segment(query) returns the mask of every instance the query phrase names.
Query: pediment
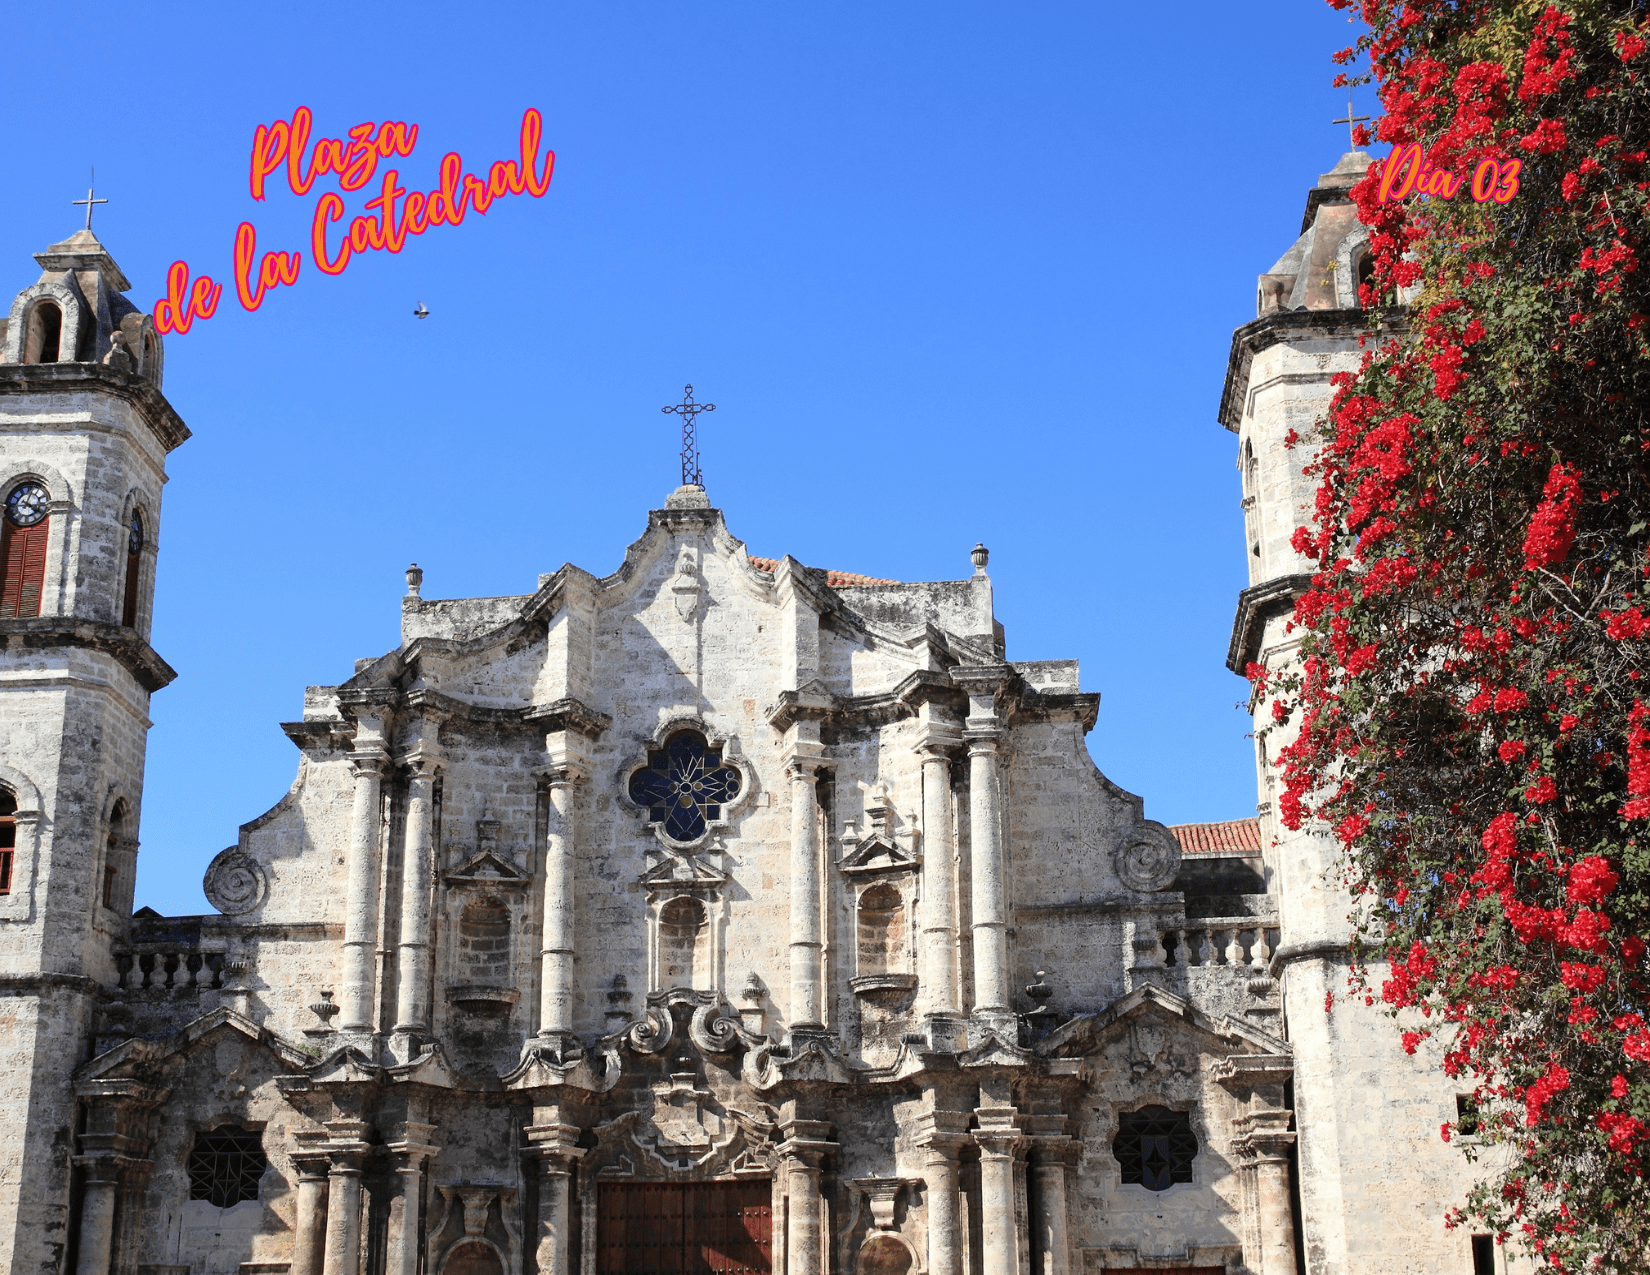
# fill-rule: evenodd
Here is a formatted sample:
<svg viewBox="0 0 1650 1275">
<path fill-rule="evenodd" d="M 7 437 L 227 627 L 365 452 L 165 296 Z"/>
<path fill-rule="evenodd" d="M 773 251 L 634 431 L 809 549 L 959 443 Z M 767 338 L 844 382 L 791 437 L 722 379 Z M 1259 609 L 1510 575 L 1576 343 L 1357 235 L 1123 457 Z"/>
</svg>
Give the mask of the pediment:
<svg viewBox="0 0 1650 1275">
<path fill-rule="evenodd" d="M 471 855 L 457 867 L 445 873 L 442 878 L 449 884 L 494 885 L 525 887 L 530 882 L 525 870 L 506 855 L 490 849 L 485 849 Z"/>
<path fill-rule="evenodd" d="M 728 874 L 715 866 L 701 855 L 655 851 L 649 853 L 650 863 L 639 879 L 644 889 L 657 890 L 673 888 L 687 890 L 715 890 L 725 885 L 729 879 Z"/>
<path fill-rule="evenodd" d="M 237 1034 L 261 1046 L 286 1069 L 302 1070 L 316 1063 L 312 1054 L 264 1029 L 230 1009 L 221 1007 L 192 1021 L 171 1037 L 159 1042 L 131 1038 L 83 1064 L 75 1073 L 76 1082 L 153 1075 L 173 1062 L 226 1035 Z"/>
<path fill-rule="evenodd" d="M 861 841 L 838 861 L 843 872 L 855 875 L 913 870 L 920 866 L 921 858 L 908 852 L 884 837 L 874 835 Z"/>
<path fill-rule="evenodd" d="M 1080 1058 L 1090 1056 L 1141 1021 L 1151 1019 L 1179 1023 L 1208 1038 L 1210 1054 L 1238 1052 L 1258 1055 L 1291 1056 L 1290 1044 L 1242 1020 L 1226 1015 L 1213 1016 L 1204 1013 L 1185 999 L 1149 983 L 1134 990 L 1097 1013 L 1080 1015 L 1064 1024 L 1035 1045 L 1036 1055 L 1049 1058 Z"/>
</svg>

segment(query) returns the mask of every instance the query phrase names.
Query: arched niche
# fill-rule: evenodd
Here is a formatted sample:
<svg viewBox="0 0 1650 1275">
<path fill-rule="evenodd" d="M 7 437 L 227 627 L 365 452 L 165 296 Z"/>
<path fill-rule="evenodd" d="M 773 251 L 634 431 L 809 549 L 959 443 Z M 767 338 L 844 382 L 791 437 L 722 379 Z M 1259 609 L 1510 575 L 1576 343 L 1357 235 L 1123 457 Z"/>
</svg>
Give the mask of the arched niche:
<svg viewBox="0 0 1650 1275">
<path fill-rule="evenodd" d="M 505 1267 L 501 1256 L 492 1244 L 482 1239 L 466 1239 L 452 1246 L 448 1251 L 441 1264 L 441 1275 L 504 1275 Z"/>
<path fill-rule="evenodd" d="M 904 900 L 899 890 L 891 883 L 884 881 L 872 885 L 859 895 L 856 910 L 856 966 L 858 975 L 868 977 L 907 972 L 906 950 L 908 925 Z"/>
<path fill-rule="evenodd" d="M 709 989 L 712 978 L 712 945 L 710 912 L 702 901 L 689 895 L 678 895 L 663 902 L 659 907 L 657 923 L 657 973 L 653 985 L 659 989 L 682 988 Z"/>
</svg>

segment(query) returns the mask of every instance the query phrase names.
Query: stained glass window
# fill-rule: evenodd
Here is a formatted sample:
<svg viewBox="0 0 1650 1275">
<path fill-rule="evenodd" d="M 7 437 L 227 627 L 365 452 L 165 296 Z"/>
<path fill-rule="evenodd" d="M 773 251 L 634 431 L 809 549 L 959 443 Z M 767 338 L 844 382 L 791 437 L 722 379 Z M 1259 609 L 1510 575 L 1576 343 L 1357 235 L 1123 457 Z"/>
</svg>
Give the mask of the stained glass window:
<svg viewBox="0 0 1650 1275">
<path fill-rule="evenodd" d="M 1121 1115 L 1119 1133 L 1113 1143 L 1113 1152 L 1122 1167 L 1121 1183 L 1142 1185 L 1153 1191 L 1167 1190 L 1173 1183 L 1192 1182 L 1192 1163 L 1198 1152 L 1198 1143 L 1191 1127 L 1189 1114 L 1154 1105 Z"/>
<path fill-rule="evenodd" d="M 259 1183 L 268 1163 L 258 1134 L 233 1126 L 228 1126 L 196 1135 L 187 1163 L 191 1199 L 206 1200 L 216 1207 L 225 1208 L 244 1201 L 258 1199 Z"/>
<path fill-rule="evenodd" d="M 649 749 L 647 765 L 631 777 L 629 788 L 631 798 L 647 809 L 649 823 L 662 824 L 666 835 L 676 842 L 692 842 L 703 835 L 709 822 L 721 819 L 722 806 L 738 795 L 742 780 L 737 768 L 723 763 L 719 750 L 710 748 L 704 736 L 696 731 L 681 731 L 671 736 L 660 750 Z"/>
</svg>

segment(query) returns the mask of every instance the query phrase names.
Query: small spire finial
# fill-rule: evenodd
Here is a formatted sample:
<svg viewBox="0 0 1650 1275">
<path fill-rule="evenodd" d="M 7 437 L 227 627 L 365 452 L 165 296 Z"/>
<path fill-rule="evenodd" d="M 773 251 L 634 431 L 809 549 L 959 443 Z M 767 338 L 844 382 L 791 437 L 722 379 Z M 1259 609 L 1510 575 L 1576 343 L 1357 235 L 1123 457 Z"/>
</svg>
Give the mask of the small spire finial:
<svg viewBox="0 0 1650 1275">
<path fill-rule="evenodd" d="M 1353 151 L 1357 149 L 1355 134 L 1355 127 L 1357 123 L 1369 121 L 1369 116 L 1357 116 L 1353 114 L 1353 104 L 1349 98 L 1346 117 L 1330 121 L 1335 124 L 1346 123 L 1349 129 L 1349 150 Z"/>
<path fill-rule="evenodd" d="M 971 559 L 977 573 L 983 573 L 988 565 L 989 557 L 989 552 L 983 543 L 977 543 L 971 553 Z"/>
<path fill-rule="evenodd" d="M 683 422 L 683 444 L 681 452 L 682 472 L 682 485 L 703 487 L 696 433 L 696 418 L 698 414 L 715 410 L 715 404 L 698 404 L 693 401 L 693 386 L 687 383 L 684 387 L 684 401 L 676 405 L 668 405 L 661 408 L 662 413 L 681 415 Z"/>
<path fill-rule="evenodd" d="M 86 205 L 86 220 L 85 229 L 90 232 L 93 206 L 99 204 L 105 204 L 109 201 L 105 198 L 94 198 L 95 168 L 89 183 L 87 198 L 70 202 L 74 205 Z"/>
<path fill-rule="evenodd" d="M 424 572 L 414 561 L 405 572 L 408 597 L 419 598 Z"/>
</svg>

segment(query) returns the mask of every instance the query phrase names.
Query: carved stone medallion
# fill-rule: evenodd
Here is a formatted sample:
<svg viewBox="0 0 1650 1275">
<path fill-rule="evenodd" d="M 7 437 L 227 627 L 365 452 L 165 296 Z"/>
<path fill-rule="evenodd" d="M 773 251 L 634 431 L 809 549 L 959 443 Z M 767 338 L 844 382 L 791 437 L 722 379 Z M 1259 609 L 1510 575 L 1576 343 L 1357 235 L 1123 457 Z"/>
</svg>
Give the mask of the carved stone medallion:
<svg viewBox="0 0 1650 1275">
<path fill-rule="evenodd" d="M 1181 847 L 1176 837 L 1163 825 L 1148 820 L 1133 831 L 1114 853 L 1114 867 L 1124 885 L 1136 891 L 1153 892 L 1164 889 L 1172 882 L 1181 864 Z"/>
<path fill-rule="evenodd" d="M 263 903 L 268 894 L 268 882 L 262 865 L 236 847 L 229 847 L 213 858 L 205 874 L 203 888 L 209 902 L 222 913 L 233 916 L 253 911 Z"/>
</svg>

